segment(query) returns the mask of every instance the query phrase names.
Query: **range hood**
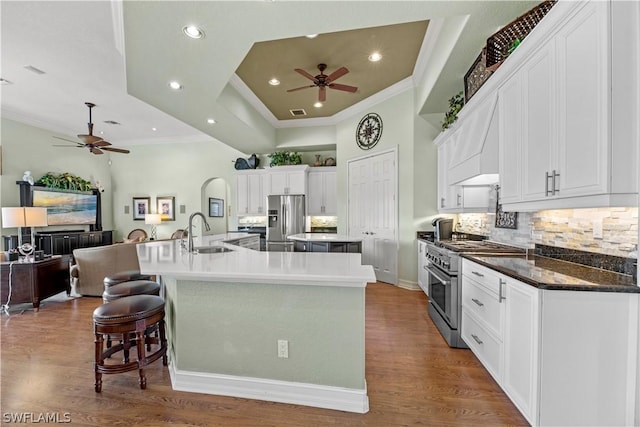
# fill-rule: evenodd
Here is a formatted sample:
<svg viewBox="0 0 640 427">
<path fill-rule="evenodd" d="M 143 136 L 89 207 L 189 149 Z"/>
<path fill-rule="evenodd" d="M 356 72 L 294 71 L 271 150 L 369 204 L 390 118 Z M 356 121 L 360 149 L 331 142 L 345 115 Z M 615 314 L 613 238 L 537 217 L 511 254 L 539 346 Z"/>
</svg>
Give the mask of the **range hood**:
<svg viewBox="0 0 640 427">
<path fill-rule="evenodd" d="M 450 153 L 448 172 L 448 182 L 454 185 L 488 185 L 497 183 L 499 179 L 499 160 L 497 94 L 495 93 L 474 106 L 467 114 L 458 119 L 463 121 L 460 135 L 453 143 Z"/>
</svg>

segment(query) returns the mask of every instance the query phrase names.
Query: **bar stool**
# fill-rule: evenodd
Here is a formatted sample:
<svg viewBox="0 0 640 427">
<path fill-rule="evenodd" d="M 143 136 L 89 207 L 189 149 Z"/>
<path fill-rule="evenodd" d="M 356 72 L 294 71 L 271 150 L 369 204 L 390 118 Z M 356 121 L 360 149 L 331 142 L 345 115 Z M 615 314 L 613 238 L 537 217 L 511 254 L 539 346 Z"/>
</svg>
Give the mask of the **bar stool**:
<svg viewBox="0 0 640 427">
<path fill-rule="evenodd" d="M 165 316 L 164 301 L 161 297 L 153 295 L 135 295 L 125 297 L 103 304 L 94 310 L 93 317 L 95 340 L 95 392 L 102 392 L 102 374 L 109 374 L 122 373 L 137 369 L 139 370 L 139 384 L 141 389 L 146 389 L 146 376 L 144 372 L 144 367 L 162 357 L 163 365 L 167 366 L 167 344 L 165 332 Z M 137 360 L 133 361 L 126 360 L 121 363 L 108 358 L 113 354 L 122 350 L 129 349 L 134 343 L 137 350 Z M 104 350 L 104 336 L 112 334 L 130 338 L 124 339 L 120 343 Z M 159 348 L 155 352 L 147 354 L 145 350 L 145 345 L 159 344 Z M 146 333 L 147 330 L 157 326 L 159 331 L 159 338 L 155 338 Z M 109 359 L 110 363 L 104 364 L 106 359 Z"/>
<path fill-rule="evenodd" d="M 156 282 L 149 280 L 133 280 L 131 281 L 127 281 L 106 287 L 103 293 L 103 302 L 107 303 L 120 298 L 135 295 L 159 295 L 160 291 L 160 285 Z"/>
<path fill-rule="evenodd" d="M 136 280 L 151 280 L 151 276 L 146 274 L 141 274 L 139 270 L 127 270 L 129 271 L 124 271 L 107 276 L 103 280 L 105 289 L 111 286 L 124 282 Z"/>
</svg>

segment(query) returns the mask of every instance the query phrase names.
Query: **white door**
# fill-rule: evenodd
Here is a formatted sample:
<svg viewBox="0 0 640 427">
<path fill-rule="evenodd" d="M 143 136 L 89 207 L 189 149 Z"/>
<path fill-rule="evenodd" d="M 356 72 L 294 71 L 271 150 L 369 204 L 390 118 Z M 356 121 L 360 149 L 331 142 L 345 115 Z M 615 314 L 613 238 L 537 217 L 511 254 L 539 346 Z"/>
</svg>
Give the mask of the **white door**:
<svg viewBox="0 0 640 427">
<path fill-rule="evenodd" d="M 398 278 L 397 267 L 398 246 L 397 229 L 397 187 L 396 150 L 348 162 L 349 164 L 349 234 L 363 238 L 362 253 L 362 264 L 373 265 L 377 280 L 397 285 Z"/>
</svg>

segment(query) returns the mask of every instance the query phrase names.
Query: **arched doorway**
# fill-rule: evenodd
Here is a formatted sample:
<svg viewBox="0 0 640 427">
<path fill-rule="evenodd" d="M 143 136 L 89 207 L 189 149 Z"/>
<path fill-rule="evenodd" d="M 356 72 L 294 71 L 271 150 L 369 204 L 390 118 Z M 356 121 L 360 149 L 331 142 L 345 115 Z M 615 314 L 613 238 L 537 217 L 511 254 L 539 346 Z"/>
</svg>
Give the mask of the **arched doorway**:
<svg viewBox="0 0 640 427">
<path fill-rule="evenodd" d="M 207 220 L 214 234 L 218 234 L 227 233 L 229 229 L 229 221 L 228 212 L 230 189 L 228 183 L 224 178 L 216 177 L 208 178 L 202 185 L 201 190 L 201 211 L 207 216 Z"/>
</svg>

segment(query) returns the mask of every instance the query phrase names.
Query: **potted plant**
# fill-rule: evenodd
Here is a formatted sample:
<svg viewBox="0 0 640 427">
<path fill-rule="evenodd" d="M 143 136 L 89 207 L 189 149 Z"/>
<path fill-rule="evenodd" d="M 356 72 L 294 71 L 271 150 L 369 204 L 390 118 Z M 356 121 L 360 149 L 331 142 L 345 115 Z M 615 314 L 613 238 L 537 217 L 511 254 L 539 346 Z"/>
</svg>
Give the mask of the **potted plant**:
<svg viewBox="0 0 640 427">
<path fill-rule="evenodd" d="M 271 159 L 270 164 L 271 167 L 275 166 L 288 165 L 298 165 L 302 163 L 302 157 L 301 153 L 297 152 L 291 152 L 282 151 L 276 152 L 267 156 Z"/>
<path fill-rule="evenodd" d="M 449 99 L 449 111 L 446 112 L 444 120 L 441 125 L 443 131 L 450 127 L 457 119 L 457 115 L 464 105 L 464 100 L 463 93 L 462 91 Z"/>
<path fill-rule="evenodd" d="M 86 191 L 91 191 L 92 187 L 91 182 L 82 178 L 66 172 L 58 175 L 52 172 L 48 172 L 35 183 L 49 188 Z"/>
</svg>

